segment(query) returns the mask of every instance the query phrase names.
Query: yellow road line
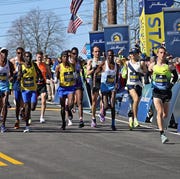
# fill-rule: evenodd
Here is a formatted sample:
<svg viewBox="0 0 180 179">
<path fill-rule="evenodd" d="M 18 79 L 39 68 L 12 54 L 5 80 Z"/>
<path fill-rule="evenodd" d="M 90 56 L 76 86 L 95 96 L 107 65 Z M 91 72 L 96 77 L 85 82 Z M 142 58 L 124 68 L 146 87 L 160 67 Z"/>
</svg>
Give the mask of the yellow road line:
<svg viewBox="0 0 180 179">
<path fill-rule="evenodd" d="M 0 167 L 8 166 L 8 165 L 0 161 Z"/>
<path fill-rule="evenodd" d="M 23 165 L 23 163 L 8 156 L 0 152 L 0 158 L 1 158 L 15 165 Z"/>
</svg>

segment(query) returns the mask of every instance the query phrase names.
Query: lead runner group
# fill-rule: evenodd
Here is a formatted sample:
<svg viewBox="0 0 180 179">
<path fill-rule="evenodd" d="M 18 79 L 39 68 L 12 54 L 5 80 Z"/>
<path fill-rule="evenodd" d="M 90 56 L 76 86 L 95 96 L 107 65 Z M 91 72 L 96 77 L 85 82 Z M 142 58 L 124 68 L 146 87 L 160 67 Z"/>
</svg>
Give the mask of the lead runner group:
<svg viewBox="0 0 180 179">
<path fill-rule="evenodd" d="M 128 57 L 122 56 L 122 51 L 119 51 L 116 57 L 114 51 L 110 49 L 104 54 L 97 45 L 92 48 L 92 59 L 85 60 L 80 57 L 78 48 L 74 47 L 70 50 L 65 50 L 56 58 L 51 58 L 47 55 L 44 55 L 42 51 L 38 51 L 35 55 L 28 51 L 25 51 L 22 47 L 18 47 L 14 58 L 8 59 L 8 49 L 1 47 L 0 50 L 0 109 L 1 133 L 7 132 L 6 121 L 8 111 L 9 103 L 8 99 L 10 94 L 14 94 L 15 112 L 15 120 L 14 129 L 19 129 L 21 117 L 25 122 L 25 127 L 23 132 L 30 132 L 31 118 L 32 120 L 31 111 L 35 110 L 38 102 L 38 98 L 40 98 L 41 107 L 39 123 L 46 123 L 45 117 L 46 102 L 55 100 L 60 102 L 61 129 L 65 130 L 67 126 L 73 125 L 73 113 L 77 110 L 79 117 L 79 128 L 83 128 L 85 125 L 83 118 L 83 93 L 86 89 L 91 105 L 91 128 L 97 128 L 97 116 L 101 123 L 105 122 L 106 112 L 109 108 L 111 112 L 111 126 L 112 132 L 116 130 L 115 118 L 116 112 L 115 108 L 116 98 L 116 94 L 120 93 L 127 90 L 132 100 L 131 109 L 128 114 L 129 118 L 129 129 L 131 130 L 139 126 L 137 114 L 138 108 L 144 85 L 151 83 L 153 91 L 152 96 L 154 106 L 157 112 L 156 116 L 158 129 L 159 129 L 161 142 L 164 143 L 168 142 L 168 138 L 166 137 L 163 125 L 163 120 L 168 116 L 169 102 L 172 96 L 172 87 L 178 80 L 180 72 L 180 57 L 174 57 L 168 52 L 163 44 L 149 57 L 142 53 L 138 45 L 130 49 Z M 100 111 L 96 113 L 100 98 Z M 36 57 L 33 60 L 33 54 Z"/>
</svg>

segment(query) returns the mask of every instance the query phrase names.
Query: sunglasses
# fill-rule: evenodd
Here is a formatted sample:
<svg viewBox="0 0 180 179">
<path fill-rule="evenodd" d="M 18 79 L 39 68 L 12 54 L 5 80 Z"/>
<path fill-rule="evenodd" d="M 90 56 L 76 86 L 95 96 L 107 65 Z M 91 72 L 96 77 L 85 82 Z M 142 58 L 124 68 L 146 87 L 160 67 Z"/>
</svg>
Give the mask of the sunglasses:
<svg viewBox="0 0 180 179">
<path fill-rule="evenodd" d="M 70 54 L 77 55 L 77 53 L 73 52 Z"/>
<path fill-rule="evenodd" d="M 22 54 L 22 52 L 17 52 L 17 54 Z"/>
</svg>

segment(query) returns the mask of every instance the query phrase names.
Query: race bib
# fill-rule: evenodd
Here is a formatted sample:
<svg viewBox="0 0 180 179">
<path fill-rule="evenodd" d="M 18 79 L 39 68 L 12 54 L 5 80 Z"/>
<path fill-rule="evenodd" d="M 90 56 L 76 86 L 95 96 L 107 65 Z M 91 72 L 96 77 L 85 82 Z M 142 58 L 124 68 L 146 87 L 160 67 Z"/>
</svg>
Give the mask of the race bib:
<svg viewBox="0 0 180 179">
<path fill-rule="evenodd" d="M 70 82 L 74 81 L 74 77 L 73 72 L 65 72 L 64 74 L 64 78 L 65 82 Z"/>
<path fill-rule="evenodd" d="M 30 87 L 34 86 L 34 78 L 32 77 L 27 77 L 29 78 L 24 78 L 23 81 L 23 86 L 26 87 Z"/>
</svg>

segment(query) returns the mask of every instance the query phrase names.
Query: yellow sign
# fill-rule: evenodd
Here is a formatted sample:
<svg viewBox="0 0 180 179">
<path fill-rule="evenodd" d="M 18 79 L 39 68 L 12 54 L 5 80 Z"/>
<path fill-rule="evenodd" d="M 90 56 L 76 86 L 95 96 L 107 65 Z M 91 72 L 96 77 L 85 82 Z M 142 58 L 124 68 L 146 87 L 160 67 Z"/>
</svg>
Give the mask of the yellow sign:
<svg viewBox="0 0 180 179">
<path fill-rule="evenodd" d="M 143 9 L 142 13 L 139 19 L 140 23 L 140 40 L 141 48 L 142 52 L 148 54 L 146 55 L 150 56 L 150 52 L 152 48 L 155 49 L 161 46 L 161 44 L 164 40 L 164 21 L 163 12 L 161 12 L 154 14 L 145 14 Z"/>
<path fill-rule="evenodd" d="M 12 159 L 11 157 L 4 154 L 0 152 L 0 159 L 2 159 L 12 164 L 17 165 L 21 165 L 25 164 L 21 162 L 17 160 L 16 161 L 13 157 Z M 9 166 L 7 164 L 1 161 L 0 162 L 0 167 L 7 166 Z"/>
<path fill-rule="evenodd" d="M 145 22 L 146 22 L 145 18 L 146 18 L 144 11 L 144 8 L 142 12 L 142 13 L 139 19 L 140 27 L 140 31 L 139 35 L 141 46 L 141 51 L 144 53 L 146 53 L 147 49 L 146 44 L 147 37 L 146 30 L 146 26 Z"/>
</svg>

